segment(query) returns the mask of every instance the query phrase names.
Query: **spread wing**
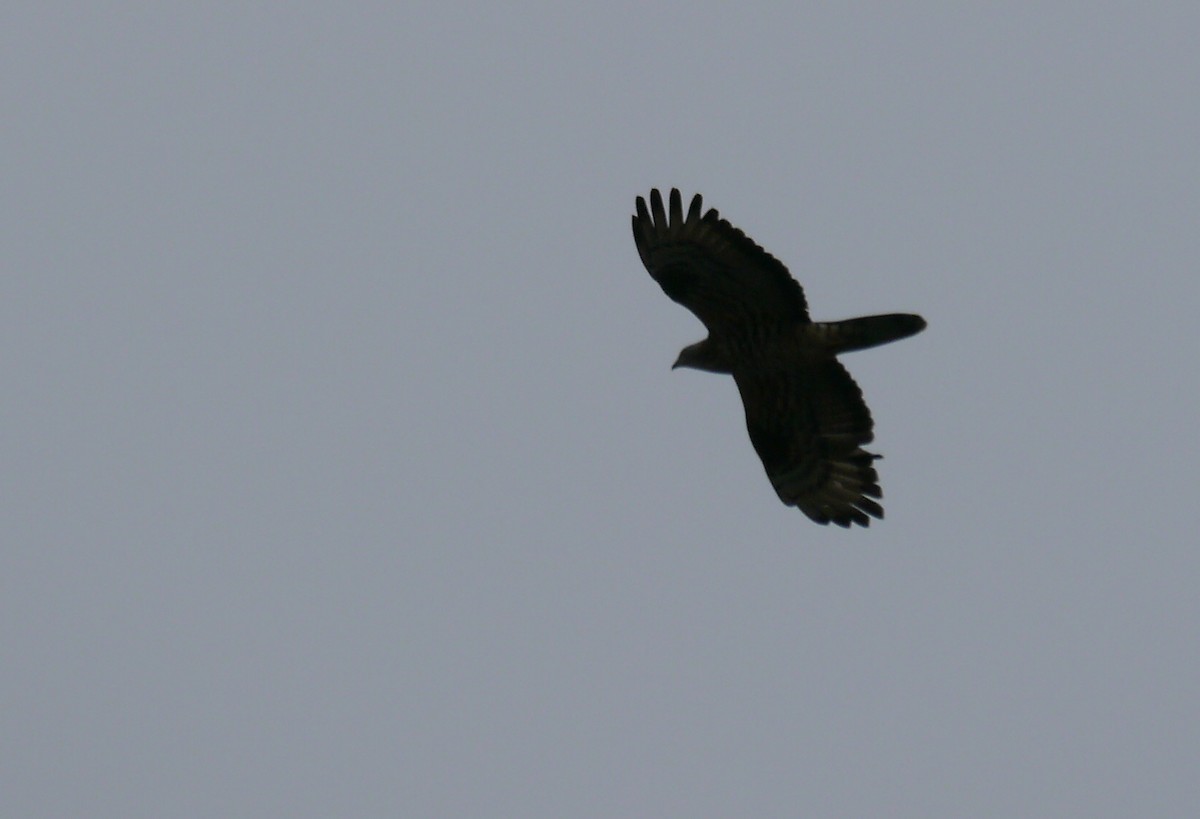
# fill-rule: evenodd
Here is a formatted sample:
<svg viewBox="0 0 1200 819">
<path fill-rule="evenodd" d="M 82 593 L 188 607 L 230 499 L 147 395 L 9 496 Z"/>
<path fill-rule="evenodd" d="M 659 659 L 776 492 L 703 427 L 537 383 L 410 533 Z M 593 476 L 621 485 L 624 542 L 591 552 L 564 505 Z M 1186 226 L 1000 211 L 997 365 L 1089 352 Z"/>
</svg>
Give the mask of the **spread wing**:
<svg viewBox="0 0 1200 819">
<path fill-rule="evenodd" d="M 785 266 L 712 209 L 701 215 L 703 198 L 698 194 L 693 197 L 685 219 L 679 190 L 671 189 L 669 201 L 669 219 L 658 189 L 650 193 L 649 209 L 643 197 L 638 197 L 632 223 L 634 237 L 642 263 L 670 298 L 691 310 L 713 334 L 744 327 L 748 319 L 767 324 L 776 321 L 808 322 L 806 299 L 799 283 L 791 277 Z"/>
<path fill-rule="evenodd" d="M 860 448 L 873 439 L 873 422 L 858 386 L 837 359 L 831 358 L 802 367 L 764 371 L 733 371 L 743 401 L 750 438 L 779 497 L 785 504 L 796 506 L 814 521 L 848 527 L 852 524 L 869 525 L 869 516 L 883 518 L 883 509 L 876 499 L 883 497 L 872 462 L 878 457 Z"/>
</svg>

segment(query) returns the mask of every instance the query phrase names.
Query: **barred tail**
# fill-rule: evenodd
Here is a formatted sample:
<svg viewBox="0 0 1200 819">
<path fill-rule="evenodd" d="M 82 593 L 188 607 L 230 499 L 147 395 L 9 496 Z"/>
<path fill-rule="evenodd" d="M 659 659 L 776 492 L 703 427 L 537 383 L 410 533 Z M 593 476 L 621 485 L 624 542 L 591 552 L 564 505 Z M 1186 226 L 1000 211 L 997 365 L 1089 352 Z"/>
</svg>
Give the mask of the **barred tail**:
<svg viewBox="0 0 1200 819">
<path fill-rule="evenodd" d="M 832 322 L 814 323 L 808 326 L 808 331 L 835 355 L 842 353 L 869 348 L 909 337 L 923 330 L 927 324 L 922 317 L 912 314 L 885 314 Z"/>
</svg>

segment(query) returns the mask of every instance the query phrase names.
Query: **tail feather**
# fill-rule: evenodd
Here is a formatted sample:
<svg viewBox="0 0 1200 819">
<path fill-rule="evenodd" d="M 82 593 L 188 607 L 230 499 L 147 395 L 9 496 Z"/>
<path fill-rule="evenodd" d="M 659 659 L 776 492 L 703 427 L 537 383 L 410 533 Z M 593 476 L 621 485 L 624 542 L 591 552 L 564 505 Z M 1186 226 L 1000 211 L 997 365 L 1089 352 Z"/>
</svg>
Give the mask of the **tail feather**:
<svg viewBox="0 0 1200 819">
<path fill-rule="evenodd" d="M 834 322 L 821 322 L 808 325 L 808 331 L 834 354 L 860 350 L 896 341 L 914 335 L 926 328 L 926 321 L 916 314 L 887 314 L 856 318 Z"/>
</svg>

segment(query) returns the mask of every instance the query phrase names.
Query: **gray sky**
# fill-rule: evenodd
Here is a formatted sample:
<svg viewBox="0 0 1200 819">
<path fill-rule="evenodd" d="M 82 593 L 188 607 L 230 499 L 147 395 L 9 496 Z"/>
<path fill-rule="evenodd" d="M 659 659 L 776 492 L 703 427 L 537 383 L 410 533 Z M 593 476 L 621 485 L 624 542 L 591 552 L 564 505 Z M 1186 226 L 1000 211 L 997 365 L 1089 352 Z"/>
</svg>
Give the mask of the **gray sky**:
<svg viewBox="0 0 1200 819">
<path fill-rule="evenodd" d="M 1193 816 L 1200 812 L 1200 691 L 1196 451 L 1200 217 L 1200 8 L 1193 3 L 868 4 L 770 9 L 696 2 L 514 5 L 302 4 L 243 6 L 17 4 L 1 13 L 0 374 L 6 387 L 0 445 L 0 787 L 10 816 L 623 816 Z M 920 337 L 844 359 L 873 408 L 888 518 L 866 530 L 824 529 L 778 502 L 749 443 L 731 379 L 668 367 L 704 329 L 641 269 L 628 228 L 635 196 L 657 185 L 696 192 L 786 263 L 804 286 L 816 319 L 913 310 L 931 323 Z"/>
</svg>

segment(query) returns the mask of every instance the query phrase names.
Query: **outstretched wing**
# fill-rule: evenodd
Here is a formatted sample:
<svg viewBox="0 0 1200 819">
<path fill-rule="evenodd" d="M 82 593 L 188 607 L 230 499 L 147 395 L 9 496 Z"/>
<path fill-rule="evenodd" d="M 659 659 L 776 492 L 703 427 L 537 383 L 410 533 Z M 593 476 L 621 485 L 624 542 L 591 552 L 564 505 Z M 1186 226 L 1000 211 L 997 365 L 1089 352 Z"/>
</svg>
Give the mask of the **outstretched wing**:
<svg viewBox="0 0 1200 819">
<path fill-rule="evenodd" d="M 785 504 L 796 506 L 815 522 L 848 527 L 852 524 L 869 525 L 869 516 L 883 518 L 883 509 L 876 499 L 883 497 L 873 462 L 878 457 L 861 448 L 873 439 L 873 422 L 858 386 L 841 364 L 832 358 L 809 365 L 766 372 L 733 370 L 742 399 L 750 438 L 779 497 Z"/>
<path fill-rule="evenodd" d="M 670 298 L 691 310 L 713 334 L 745 327 L 748 321 L 766 324 L 776 321 L 804 322 L 808 320 L 806 301 L 800 285 L 788 272 L 785 266 L 712 209 L 702 215 L 702 197 L 694 195 L 685 219 L 678 189 L 670 190 L 669 219 L 658 189 L 650 192 L 649 209 L 643 197 L 638 197 L 632 223 L 634 237 L 642 263 Z"/>
</svg>

